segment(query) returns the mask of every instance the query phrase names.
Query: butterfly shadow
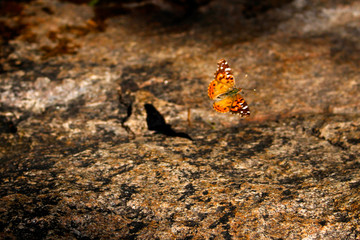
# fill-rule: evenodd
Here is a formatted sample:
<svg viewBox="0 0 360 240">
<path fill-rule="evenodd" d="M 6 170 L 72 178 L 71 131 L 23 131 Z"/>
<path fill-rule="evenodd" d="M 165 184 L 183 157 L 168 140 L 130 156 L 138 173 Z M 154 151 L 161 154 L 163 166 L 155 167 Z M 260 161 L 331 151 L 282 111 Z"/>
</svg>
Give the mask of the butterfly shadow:
<svg viewBox="0 0 360 240">
<path fill-rule="evenodd" d="M 144 105 L 147 115 L 146 120 L 148 127 L 149 130 L 154 130 L 156 134 L 157 133 L 159 134 L 163 134 L 167 136 L 176 137 L 186 138 L 190 140 L 192 140 L 192 138 L 187 134 L 183 132 L 176 132 L 176 131 L 172 129 L 171 125 L 167 124 L 166 123 L 164 118 L 156 108 L 151 104 L 146 104 Z"/>
</svg>

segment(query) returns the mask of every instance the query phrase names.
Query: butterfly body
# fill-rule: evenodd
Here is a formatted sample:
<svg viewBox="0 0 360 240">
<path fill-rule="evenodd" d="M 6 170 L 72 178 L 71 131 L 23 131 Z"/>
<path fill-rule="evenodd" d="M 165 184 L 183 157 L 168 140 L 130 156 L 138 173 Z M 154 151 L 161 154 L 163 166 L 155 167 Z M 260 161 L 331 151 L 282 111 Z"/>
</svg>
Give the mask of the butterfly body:
<svg viewBox="0 0 360 240">
<path fill-rule="evenodd" d="M 216 111 L 224 113 L 229 112 L 236 114 L 240 114 L 242 118 L 250 115 L 250 111 L 248 106 L 243 97 L 239 93 L 243 89 L 235 87 L 235 80 L 231 70 L 226 60 L 222 59 L 218 63 L 218 68 L 215 74 L 215 79 L 209 84 L 208 91 L 208 95 L 210 99 L 214 100 L 213 107 Z"/>
</svg>

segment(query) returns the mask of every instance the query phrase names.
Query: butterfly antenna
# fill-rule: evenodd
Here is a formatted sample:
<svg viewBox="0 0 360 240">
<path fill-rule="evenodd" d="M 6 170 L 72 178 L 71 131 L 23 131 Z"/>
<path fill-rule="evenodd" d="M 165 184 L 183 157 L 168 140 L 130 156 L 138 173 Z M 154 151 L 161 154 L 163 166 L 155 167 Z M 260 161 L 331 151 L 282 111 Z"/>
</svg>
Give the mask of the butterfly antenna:
<svg viewBox="0 0 360 240">
<path fill-rule="evenodd" d="M 255 88 L 251 89 L 242 88 L 242 90 L 252 91 L 256 92 L 256 89 Z M 246 73 L 244 77 L 245 79 L 248 78 L 249 75 L 247 74 Z"/>
<path fill-rule="evenodd" d="M 256 89 L 255 88 L 251 89 L 242 88 L 242 90 L 244 90 L 256 92 Z"/>
</svg>

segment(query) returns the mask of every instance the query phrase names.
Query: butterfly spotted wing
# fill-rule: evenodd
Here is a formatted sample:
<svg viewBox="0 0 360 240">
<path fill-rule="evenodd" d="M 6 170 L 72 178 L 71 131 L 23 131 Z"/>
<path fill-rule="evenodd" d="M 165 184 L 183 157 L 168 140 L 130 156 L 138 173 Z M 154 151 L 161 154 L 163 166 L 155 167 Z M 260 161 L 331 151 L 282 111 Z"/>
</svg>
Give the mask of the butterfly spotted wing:
<svg viewBox="0 0 360 240">
<path fill-rule="evenodd" d="M 218 63 L 218 68 L 215 74 L 215 79 L 209 84 L 208 91 L 208 95 L 210 99 L 215 99 L 221 95 L 226 93 L 233 88 L 235 83 L 234 80 L 231 69 L 225 59 L 221 59 Z"/>
<path fill-rule="evenodd" d="M 240 114 L 242 118 L 243 117 L 246 117 L 250 115 L 250 110 L 246 102 L 242 96 L 237 93 L 233 95 L 229 95 L 218 101 L 214 101 L 213 107 L 216 111 L 224 113 L 229 112 L 233 113 L 234 114 Z"/>
</svg>

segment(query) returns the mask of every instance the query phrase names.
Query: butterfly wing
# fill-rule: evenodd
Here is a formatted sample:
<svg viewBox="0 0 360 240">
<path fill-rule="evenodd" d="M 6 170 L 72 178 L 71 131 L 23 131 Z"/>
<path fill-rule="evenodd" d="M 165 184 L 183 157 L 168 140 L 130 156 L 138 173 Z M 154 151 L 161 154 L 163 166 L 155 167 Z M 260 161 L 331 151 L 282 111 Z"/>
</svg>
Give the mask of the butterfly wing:
<svg viewBox="0 0 360 240">
<path fill-rule="evenodd" d="M 231 105 L 230 112 L 236 114 L 240 114 L 242 118 L 243 117 L 245 116 L 246 117 L 250 115 L 250 110 L 248 106 L 248 105 L 244 99 L 240 94 L 236 94 L 233 98 L 233 101 Z"/>
<path fill-rule="evenodd" d="M 239 94 L 238 93 L 231 96 L 229 95 L 218 101 L 214 102 L 213 107 L 216 111 L 223 113 L 230 112 L 234 114 L 240 114 L 242 118 L 243 117 L 246 117 L 250 115 L 250 110 L 246 102 L 243 97 Z"/>
<path fill-rule="evenodd" d="M 228 92 L 228 91 L 234 87 L 235 82 L 233 74 L 231 69 L 226 61 L 227 60 L 221 59 L 218 63 L 218 68 L 215 74 L 215 79 L 209 84 L 208 91 L 208 95 L 210 99 L 215 99 L 219 97 L 221 95 Z"/>
<path fill-rule="evenodd" d="M 218 101 L 215 101 L 213 104 L 213 108 L 218 112 L 224 113 L 229 112 L 233 101 L 233 98 L 229 96 L 226 96 L 226 97 Z"/>
</svg>

